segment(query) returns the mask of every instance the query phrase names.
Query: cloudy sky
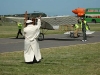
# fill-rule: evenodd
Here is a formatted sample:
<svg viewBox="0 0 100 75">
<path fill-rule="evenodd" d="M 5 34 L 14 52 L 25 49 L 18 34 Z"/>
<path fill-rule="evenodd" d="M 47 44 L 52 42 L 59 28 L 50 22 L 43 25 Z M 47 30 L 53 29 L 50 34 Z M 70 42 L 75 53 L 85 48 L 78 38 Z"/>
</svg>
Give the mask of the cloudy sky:
<svg viewBox="0 0 100 75">
<path fill-rule="evenodd" d="M 0 0 L 0 15 L 15 14 L 22 14 L 26 11 L 29 11 L 27 12 L 31 13 L 35 11 L 39 12 L 43 12 L 50 16 L 59 15 L 73 15 L 72 10 L 79 7 L 84 8 L 100 8 L 100 0 Z"/>
</svg>

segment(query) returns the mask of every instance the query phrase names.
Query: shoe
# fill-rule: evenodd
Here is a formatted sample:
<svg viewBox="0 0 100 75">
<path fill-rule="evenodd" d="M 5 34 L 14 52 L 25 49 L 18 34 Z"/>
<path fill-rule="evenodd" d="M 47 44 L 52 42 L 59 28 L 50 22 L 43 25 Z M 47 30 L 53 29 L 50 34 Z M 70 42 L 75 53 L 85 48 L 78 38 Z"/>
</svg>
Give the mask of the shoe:
<svg viewBox="0 0 100 75">
<path fill-rule="evenodd" d="M 24 62 L 27 64 L 33 64 L 33 62 Z"/>
<path fill-rule="evenodd" d="M 18 39 L 18 37 L 15 38 Z"/>
<path fill-rule="evenodd" d="M 83 43 L 85 40 L 82 40 Z"/>
<path fill-rule="evenodd" d="M 88 40 L 83 40 L 81 41 L 86 42 Z"/>
<path fill-rule="evenodd" d="M 42 61 L 40 60 L 35 63 L 40 63 Z"/>
<path fill-rule="evenodd" d="M 80 35 L 77 36 L 80 37 Z"/>
</svg>

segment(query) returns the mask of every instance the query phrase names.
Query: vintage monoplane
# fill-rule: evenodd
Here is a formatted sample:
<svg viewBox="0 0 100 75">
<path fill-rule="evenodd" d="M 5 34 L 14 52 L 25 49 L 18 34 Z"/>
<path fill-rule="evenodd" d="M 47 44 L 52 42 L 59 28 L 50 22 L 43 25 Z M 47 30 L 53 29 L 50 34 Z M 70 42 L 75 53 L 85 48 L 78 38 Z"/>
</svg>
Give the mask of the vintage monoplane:
<svg viewBox="0 0 100 75">
<path fill-rule="evenodd" d="M 77 17 L 73 16 L 66 15 L 68 16 L 57 16 L 45 17 L 41 17 L 41 23 L 42 21 L 41 25 L 41 29 L 44 29 L 51 30 L 60 29 L 58 28 L 62 25 L 70 25 L 78 23 L 77 22 Z M 24 22 L 26 19 L 27 21 L 27 10 L 25 13 L 25 17 L 5 17 L 7 18 L 14 21 L 19 22 L 25 23 Z M 44 40 L 44 34 L 45 33 L 41 32 L 39 38 L 40 41 Z M 73 31 L 69 31 L 64 33 L 64 34 L 70 35 L 70 33 L 74 32 Z M 87 32 L 87 34 L 91 34 L 95 32 L 94 31 L 90 32 L 91 31 Z M 71 36 L 71 37 L 72 37 L 73 36 Z"/>
</svg>

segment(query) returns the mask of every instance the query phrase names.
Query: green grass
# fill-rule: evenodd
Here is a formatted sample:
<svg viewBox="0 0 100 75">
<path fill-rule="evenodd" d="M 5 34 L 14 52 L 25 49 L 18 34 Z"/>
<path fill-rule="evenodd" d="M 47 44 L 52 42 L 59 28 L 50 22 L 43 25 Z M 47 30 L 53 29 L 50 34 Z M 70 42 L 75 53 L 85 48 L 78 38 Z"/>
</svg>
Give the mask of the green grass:
<svg viewBox="0 0 100 75">
<path fill-rule="evenodd" d="M 100 31 L 100 24 L 95 24 L 93 25 L 88 25 L 90 26 L 90 30 L 93 31 Z"/>
<path fill-rule="evenodd" d="M 41 62 L 40 63 L 30 64 L 25 64 L 24 62 L 24 58 L 23 53 L 22 51 L 16 52 L 0 53 L 0 75 L 100 75 L 100 43 L 95 43 L 91 44 L 88 44 L 67 46 L 54 48 L 41 49 L 41 53 L 43 58 Z"/>
<path fill-rule="evenodd" d="M 12 37 L 16 36 L 18 30 L 16 26 L 0 26 L 0 38 L 8 37 Z"/>
<path fill-rule="evenodd" d="M 15 37 L 17 34 L 18 29 L 16 24 L 14 23 L 4 23 L 6 22 L 2 23 L 2 25 L 0 27 L 0 38 L 6 38 L 11 37 Z"/>
</svg>

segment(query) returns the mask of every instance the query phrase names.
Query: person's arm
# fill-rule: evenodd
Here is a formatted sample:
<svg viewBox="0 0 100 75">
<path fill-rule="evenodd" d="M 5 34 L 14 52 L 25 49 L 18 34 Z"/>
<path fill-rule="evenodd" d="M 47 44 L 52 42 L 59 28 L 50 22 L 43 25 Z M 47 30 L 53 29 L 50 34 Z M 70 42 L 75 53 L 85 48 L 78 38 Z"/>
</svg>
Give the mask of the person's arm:
<svg viewBox="0 0 100 75">
<path fill-rule="evenodd" d="M 41 16 L 38 18 L 36 19 L 38 19 L 37 24 L 38 28 L 42 27 L 41 26 Z"/>
<path fill-rule="evenodd" d="M 26 22 L 28 19 L 27 11 L 26 10 L 24 17 L 25 18 L 24 21 L 24 27 L 28 26 L 27 25 Z"/>
<path fill-rule="evenodd" d="M 87 24 L 89 31 L 90 29 L 90 28 L 88 24 L 86 22 L 86 26 Z"/>
</svg>

